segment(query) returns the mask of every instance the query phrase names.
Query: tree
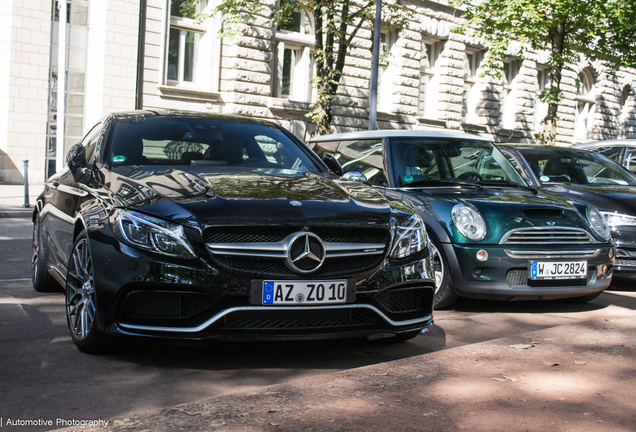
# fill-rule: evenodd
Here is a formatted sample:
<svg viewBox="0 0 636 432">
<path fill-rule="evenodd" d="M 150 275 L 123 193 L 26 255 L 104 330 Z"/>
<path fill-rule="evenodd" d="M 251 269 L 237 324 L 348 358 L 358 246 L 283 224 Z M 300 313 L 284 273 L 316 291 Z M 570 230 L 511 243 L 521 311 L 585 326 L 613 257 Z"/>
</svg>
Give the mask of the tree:
<svg viewBox="0 0 636 432">
<path fill-rule="evenodd" d="M 270 24 L 275 28 L 293 20 L 295 15 L 301 12 L 313 13 L 315 24 L 314 38 L 315 42 L 314 55 L 317 75 L 314 81 L 318 95 L 311 105 L 312 112 L 308 115 L 316 125 L 316 133 L 323 134 L 331 132 L 332 112 L 332 100 L 338 90 L 343 74 L 348 48 L 354 45 L 354 39 L 366 22 L 372 29 L 375 16 L 375 0 L 280 0 L 272 9 Z M 200 20 L 219 14 L 223 25 L 219 35 L 225 37 L 233 38 L 240 37 L 249 26 L 265 8 L 261 2 L 250 0 L 223 0 L 209 15 L 199 15 Z M 383 21 L 394 30 L 398 30 L 405 26 L 413 12 L 399 0 L 383 1 Z M 184 7 L 192 7 L 200 0 L 186 0 Z"/>
<path fill-rule="evenodd" d="M 601 60 L 611 71 L 622 66 L 636 66 L 636 2 L 632 0 L 484 0 L 479 2 L 472 0 L 457 0 L 458 5 L 466 8 L 464 16 L 468 21 L 464 31 L 484 40 L 489 51 L 485 59 L 485 70 L 495 71 L 494 76 L 501 74 L 502 62 L 507 56 L 510 39 L 521 41 L 521 51 L 515 54 L 522 59 L 527 47 L 549 51 L 549 84 L 539 97 L 548 104 L 548 111 L 544 121 L 544 132 L 540 138 L 546 143 L 553 144 L 555 140 L 557 113 L 562 94 L 561 83 L 563 70 L 571 64 L 577 63 L 583 56 L 591 61 Z"/>
</svg>

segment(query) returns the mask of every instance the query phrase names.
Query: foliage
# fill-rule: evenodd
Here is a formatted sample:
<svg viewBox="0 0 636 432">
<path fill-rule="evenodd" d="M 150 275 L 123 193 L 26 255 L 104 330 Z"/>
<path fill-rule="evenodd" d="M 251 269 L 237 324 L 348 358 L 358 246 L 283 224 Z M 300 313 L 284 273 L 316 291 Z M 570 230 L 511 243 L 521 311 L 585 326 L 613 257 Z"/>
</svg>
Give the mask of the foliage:
<svg viewBox="0 0 636 432">
<path fill-rule="evenodd" d="M 483 39 L 489 51 L 484 61 L 485 70 L 496 71 L 494 75 L 498 76 L 502 68 L 502 61 L 512 54 L 522 58 L 528 46 L 534 50 L 546 50 L 550 53 L 548 63 L 550 84 L 540 96 L 541 100 L 549 104 L 548 113 L 544 121 L 546 128 L 546 139 L 554 140 L 556 116 L 562 93 L 560 87 L 563 69 L 584 59 L 602 62 L 612 70 L 619 67 L 636 65 L 636 1 L 630 0 L 456 0 L 455 4 L 465 8 L 465 17 L 469 21 L 464 30 L 468 35 Z M 519 53 L 509 53 L 509 40 L 518 40 L 521 44 Z"/>
<path fill-rule="evenodd" d="M 313 54 L 317 73 L 314 83 L 316 87 L 316 97 L 311 105 L 312 111 L 308 116 L 316 124 L 317 134 L 331 133 L 332 111 L 332 101 L 338 90 L 343 73 L 348 49 L 356 44 L 354 40 L 361 28 L 366 27 L 373 29 L 376 0 L 281 0 L 272 7 L 269 25 L 274 28 L 279 28 L 292 20 L 294 15 L 300 12 L 313 14 L 315 22 Z M 269 16 L 268 5 L 250 0 L 223 0 L 210 14 L 199 14 L 200 20 L 219 14 L 223 25 L 219 37 L 236 38 L 242 36 L 258 16 Z M 405 26 L 413 11 L 399 0 L 385 0 L 383 4 L 383 25 L 393 30 L 399 30 Z M 196 4 L 200 0 L 184 0 L 189 4 Z"/>
</svg>

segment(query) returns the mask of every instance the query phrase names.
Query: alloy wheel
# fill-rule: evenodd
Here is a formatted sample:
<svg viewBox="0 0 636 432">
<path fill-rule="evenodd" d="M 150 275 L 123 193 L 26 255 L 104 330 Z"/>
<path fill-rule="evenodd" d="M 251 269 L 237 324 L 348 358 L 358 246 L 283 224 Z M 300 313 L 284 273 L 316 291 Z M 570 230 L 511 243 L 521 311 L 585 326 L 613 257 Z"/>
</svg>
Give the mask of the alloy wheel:
<svg viewBox="0 0 636 432">
<path fill-rule="evenodd" d="M 442 283 L 444 272 L 444 263 L 439 251 L 435 245 L 431 241 L 430 247 L 432 251 L 432 255 L 433 267 L 435 272 L 434 276 L 435 280 L 435 294 L 439 291 Z"/>
<path fill-rule="evenodd" d="M 66 292 L 66 300 L 67 316 L 69 324 L 69 328 L 76 340 L 83 340 L 87 338 L 94 324 L 96 308 L 95 307 L 95 292 L 92 261 L 87 238 L 82 238 L 76 244 L 69 265 Z"/>
</svg>

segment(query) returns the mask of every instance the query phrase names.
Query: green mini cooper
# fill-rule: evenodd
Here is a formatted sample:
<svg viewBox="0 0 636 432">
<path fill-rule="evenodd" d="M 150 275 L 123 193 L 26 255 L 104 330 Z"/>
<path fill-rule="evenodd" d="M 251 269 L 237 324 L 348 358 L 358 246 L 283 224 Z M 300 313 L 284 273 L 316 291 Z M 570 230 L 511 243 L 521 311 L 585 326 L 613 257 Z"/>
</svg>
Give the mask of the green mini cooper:
<svg viewBox="0 0 636 432">
<path fill-rule="evenodd" d="M 333 171 L 347 178 L 371 184 L 393 200 L 399 200 L 416 209 L 425 222 L 435 255 L 436 281 L 435 307 L 449 307 L 459 296 L 510 300 L 525 300 L 570 298 L 589 302 L 609 286 L 612 277 L 615 249 L 610 240 L 610 229 L 597 209 L 586 204 L 534 189 L 527 184 L 492 142 L 478 136 L 463 133 L 420 131 L 385 131 L 343 133 L 317 137 L 310 141 L 310 145 Z"/>
</svg>

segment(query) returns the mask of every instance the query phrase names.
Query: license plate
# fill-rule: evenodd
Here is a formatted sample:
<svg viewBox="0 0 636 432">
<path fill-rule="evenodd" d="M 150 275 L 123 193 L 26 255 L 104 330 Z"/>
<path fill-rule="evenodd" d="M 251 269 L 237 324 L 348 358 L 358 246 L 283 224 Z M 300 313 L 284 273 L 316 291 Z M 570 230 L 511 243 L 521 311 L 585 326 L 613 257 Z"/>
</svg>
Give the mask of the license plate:
<svg viewBox="0 0 636 432">
<path fill-rule="evenodd" d="M 262 300 L 262 304 L 283 305 L 332 304 L 341 304 L 346 303 L 347 297 L 347 280 L 332 280 L 330 281 L 263 281 Z"/>
<path fill-rule="evenodd" d="M 530 261 L 530 274 L 529 279 L 536 280 L 578 279 L 585 279 L 587 276 L 587 263 L 584 259 L 583 261 L 570 261 L 566 262 L 560 261 Z"/>
</svg>

